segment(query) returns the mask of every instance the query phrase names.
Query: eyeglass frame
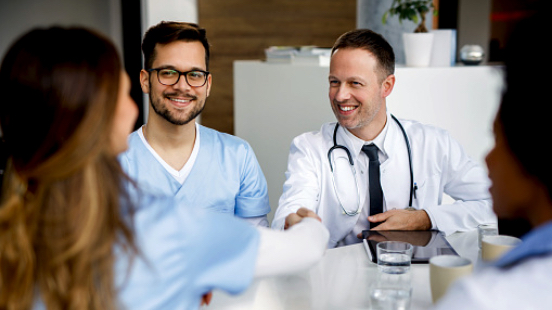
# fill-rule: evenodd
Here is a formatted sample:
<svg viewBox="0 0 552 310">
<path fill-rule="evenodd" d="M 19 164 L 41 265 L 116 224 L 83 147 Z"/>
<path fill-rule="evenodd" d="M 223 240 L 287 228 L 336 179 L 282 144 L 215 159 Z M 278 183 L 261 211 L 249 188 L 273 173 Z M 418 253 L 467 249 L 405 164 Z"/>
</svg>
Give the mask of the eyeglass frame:
<svg viewBox="0 0 552 310">
<path fill-rule="evenodd" d="M 201 87 L 205 86 L 206 83 L 209 75 L 210 75 L 210 71 L 199 70 L 199 69 L 181 72 L 181 71 L 171 68 L 165 68 L 162 67 L 158 68 L 154 68 L 145 70 L 149 73 L 153 71 L 157 71 L 157 79 L 160 84 L 167 86 L 171 86 L 176 85 L 179 81 L 182 74 L 185 78 L 186 83 L 191 87 Z M 179 74 L 177 79 L 175 83 L 171 84 L 166 84 L 162 83 L 159 77 L 159 71 L 162 70 L 171 70 L 176 72 Z M 205 79 L 203 84 L 198 86 L 194 86 L 190 84 L 187 78 L 187 74 L 191 72 L 201 72 L 205 74 Z"/>
</svg>

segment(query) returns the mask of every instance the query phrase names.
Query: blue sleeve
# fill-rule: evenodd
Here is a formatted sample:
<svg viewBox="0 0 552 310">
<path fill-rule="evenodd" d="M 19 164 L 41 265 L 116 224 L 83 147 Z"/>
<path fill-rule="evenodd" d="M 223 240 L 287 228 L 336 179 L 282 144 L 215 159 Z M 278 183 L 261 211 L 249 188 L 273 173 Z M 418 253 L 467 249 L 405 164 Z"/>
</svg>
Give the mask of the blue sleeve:
<svg viewBox="0 0 552 310">
<path fill-rule="evenodd" d="M 226 214 L 201 212 L 200 216 L 192 218 L 185 208 L 179 208 L 182 217 L 189 218 L 185 226 L 181 225 L 184 234 L 191 236 L 184 245 L 186 255 L 195 265 L 198 293 L 203 294 L 214 289 L 219 289 L 234 294 L 240 293 L 248 287 L 253 279 L 259 242 L 259 235 L 257 230 L 244 222 Z M 195 227 L 190 230 L 190 226 Z"/>
<path fill-rule="evenodd" d="M 122 305 L 128 309 L 197 309 L 202 295 L 216 289 L 222 290 L 232 294 L 240 293 L 246 289 L 252 281 L 256 264 L 259 240 L 259 233 L 254 227 L 228 214 L 218 214 L 176 204 L 172 198 L 165 198 L 154 199 L 140 198 L 140 206 L 134 216 L 135 241 L 141 254 L 133 260 L 121 254 L 117 255 L 116 274 L 119 290 L 119 298 Z"/>
<path fill-rule="evenodd" d="M 266 215 L 270 212 L 270 207 L 266 179 L 251 147 L 247 144 L 244 163 L 240 178 L 240 190 L 236 198 L 235 215 L 242 217 L 254 217 Z"/>
</svg>

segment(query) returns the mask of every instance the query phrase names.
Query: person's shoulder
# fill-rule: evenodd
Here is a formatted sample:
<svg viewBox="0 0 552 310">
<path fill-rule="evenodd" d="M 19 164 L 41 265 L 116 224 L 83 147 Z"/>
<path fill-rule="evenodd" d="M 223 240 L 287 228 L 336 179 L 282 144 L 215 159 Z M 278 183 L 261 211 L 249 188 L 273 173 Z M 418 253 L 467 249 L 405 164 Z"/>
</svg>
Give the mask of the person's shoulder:
<svg viewBox="0 0 552 310">
<path fill-rule="evenodd" d="M 222 144 L 228 146 L 237 146 L 241 145 L 247 148 L 251 148 L 250 147 L 249 143 L 244 139 L 228 133 L 221 132 L 212 128 L 206 127 L 202 125 L 199 125 L 200 135 L 201 135 L 201 139 L 205 138 Z"/>
<path fill-rule="evenodd" d="M 143 154 L 143 149 L 141 148 L 146 148 L 142 141 L 137 131 L 142 129 L 140 128 L 133 132 L 128 136 L 127 141 L 128 148 L 117 156 L 120 162 L 123 166 L 123 168 L 128 168 L 126 167 L 130 162 L 135 161 L 135 159 L 139 154 Z"/>
<path fill-rule="evenodd" d="M 129 144 L 129 148 L 131 146 L 131 142 L 133 144 L 136 142 L 141 140 L 139 133 L 140 129 L 141 130 L 143 129 L 141 127 L 130 133 L 127 139 Z"/>
<path fill-rule="evenodd" d="M 144 146 L 142 141 L 138 132 L 138 131 L 142 129 L 140 128 L 131 133 L 128 137 L 127 140 L 128 148 L 126 151 L 121 154 L 125 155 L 127 155 L 132 153 L 138 150 L 139 148 Z"/>
<path fill-rule="evenodd" d="M 294 141 L 308 141 L 315 142 L 322 141 L 333 135 L 333 130 L 335 129 L 336 123 L 337 122 L 328 122 L 330 123 L 325 123 L 321 126 L 319 130 L 316 130 L 305 132 L 299 135 L 294 138 Z"/>
<path fill-rule="evenodd" d="M 417 134 L 430 135 L 444 137 L 448 137 L 449 134 L 447 130 L 441 127 L 431 124 L 415 120 L 398 118 L 398 120 L 405 130 L 410 134 Z"/>
</svg>

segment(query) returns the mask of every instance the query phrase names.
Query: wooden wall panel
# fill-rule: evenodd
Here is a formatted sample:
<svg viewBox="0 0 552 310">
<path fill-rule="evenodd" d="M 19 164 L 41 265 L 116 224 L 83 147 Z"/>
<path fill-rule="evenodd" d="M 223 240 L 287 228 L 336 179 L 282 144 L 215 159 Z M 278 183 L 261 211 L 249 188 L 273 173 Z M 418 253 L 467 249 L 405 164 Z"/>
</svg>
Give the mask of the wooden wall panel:
<svg viewBox="0 0 552 310">
<path fill-rule="evenodd" d="M 263 0 L 198 0 L 199 18 L 199 24 L 206 29 L 211 48 L 210 70 L 213 75 L 213 86 L 200 122 L 207 126 L 223 132 L 233 133 L 233 60 L 264 59 L 264 49 L 273 45 L 313 45 L 323 47 L 331 47 L 338 36 L 347 31 L 356 28 L 356 0 Z"/>
</svg>

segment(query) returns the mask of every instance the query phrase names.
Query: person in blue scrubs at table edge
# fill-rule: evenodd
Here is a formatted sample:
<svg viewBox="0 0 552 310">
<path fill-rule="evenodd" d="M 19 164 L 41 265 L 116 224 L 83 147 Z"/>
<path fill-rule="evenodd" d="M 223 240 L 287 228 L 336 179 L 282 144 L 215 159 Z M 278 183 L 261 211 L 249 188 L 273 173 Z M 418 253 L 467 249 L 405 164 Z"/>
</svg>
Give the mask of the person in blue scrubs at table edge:
<svg viewBox="0 0 552 310">
<path fill-rule="evenodd" d="M 129 136 L 129 150 L 120 157 L 123 168 L 128 175 L 139 183 L 142 188 L 152 191 L 174 196 L 177 200 L 196 207 L 224 213 L 229 213 L 241 218 L 256 226 L 268 226 L 267 215 L 270 211 L 266 180 L 250 145 L 240 138 L 199 125 L 196 120 L 204 108 L 212 86 L 212 74 L 208 73 L 210 52 L 205 30 L 195 24 L 180 22 L 161 22 L 148 30 L 144 36 L 142 46 L 144 57 L 144 68 L 140 74 L 140 81 L 143 92 L 149 95 L 150 102 L 147 123 Z"/>
<path fill-rule="evenodd" d="M 121 168 L 118 155 L 128 147 L 128 139 L 137 118 L 137 108 L 130 95 L 130 79 L 123 69 L 115 47 L 108 39 L 87 29 L 53 27 L 45 29 L 33 29 L 18 39 L 7 52 L 0 66 L 0 124 L 7 157 L 0 204 L 0 309 L 197 309 L 203 297 L 213 290 L 218 289 L 234 294 L 244 291 L 256 277 L 298 272 L 318 262 L 325 251 L 329 234 L 316 215 L 308 210 L 300 210 L 290 220 L 291 229 L 286 232 L 277 232 L 265 227 L 255 227 L 228 214 L 215 213 L 176 201 L 173 196 L 154 195 L 137 189 L 127 193 L 128 178 Z"/>
<path fill-rule="evenodd" d="M 439 310 L 464 309 L 476 310 L 491 309 L 533 309 L 552 309 L 552 167 L 549 142 L 546 138 L 550 132 L 550 100 L 549 89 L 551 79 L 545 74 L 552 71 L 552 64 L 549 60 L 549 44 L 547 38 L 542 36 L 543 29 L 551 29 L 548 16 L 552 6 L 546 1 L 541 8 L 537 2 L 535 15 L 520 22 L 508 41 L 505 54 L 506 86 L 494 124 L 495 144 L 486 159 L 492 186 L 493 208 L 499 218 L 512 219 L 520 218 L 530 222 L 532 229 L 522 237 L 522 243 L 480 270 L 452 285 L 446 295 L 439 300 L 435 308 Z"/>
</svg>

